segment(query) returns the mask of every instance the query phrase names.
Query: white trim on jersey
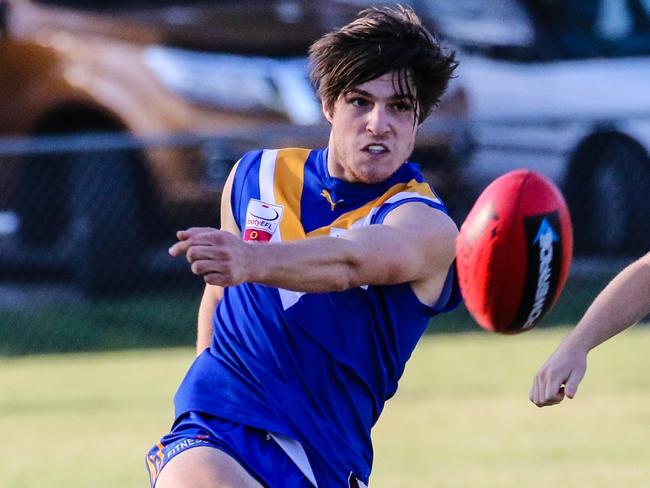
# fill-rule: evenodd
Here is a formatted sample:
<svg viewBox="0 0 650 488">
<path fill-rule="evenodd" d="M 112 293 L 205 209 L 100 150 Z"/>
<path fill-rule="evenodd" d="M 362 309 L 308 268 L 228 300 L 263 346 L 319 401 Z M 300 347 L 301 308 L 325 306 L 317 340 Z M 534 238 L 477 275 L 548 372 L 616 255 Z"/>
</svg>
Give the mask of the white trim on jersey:
<svg viewBox="0 0 650 488">
<path fill-rule="evenodd" d="M 274 186 L 275 169 L 278 150 L 264 150 L 260 162 L 259 178 L 260 200 L 266 203 L 276 205 Z M 298 441 L 279 434 L 268 433 L 272 437 L 306 477 L 311 482 L 314 487 L 318 487 L 310 464 L 303 447 Z M 278 289 L 282 304 L 285 310 L 297 303 L 300 298 L 304 293 L 281 289 Z M 282 242 L 281 230 L 279 226 L 272 236 L 270 242 Z"/>
<path fill-rule="evenodd" d="M 381 209 L 383 205 L 396 203 L 410 198 L 415 198 L 432 202 L 438 204 L 442 205 L 442 202 L 437 198 L 430 197 L 416 192 L 399 192 L 389 198 L 383 203 L 378 207 L 373 208 L 363 220 L 361 225 L 364 226 L 370 225 L 371 222 L 374 217 Z M 353 227 L 357 225 L 358 221 L 353 225 Z"/>
<path fill-rule="evenodd" d="M 269 431 L 269 434 L 278 444 L 299 469 L 311 483 L 314 487 L 319 488 L 312 469 L 302 444 L 295 440 L 284 435 L 271 433 Z"/>
<path fill-rule="evenodd" d="M 409 198 L 417 198 L 427 200 L 439 204 L 443 203 L 437 198 L 431 197 L 415 192 L 399 192 L 386 200 L 385 204 L 393 203 Z"/>
<path fill-rule="evenodd" d="M 275 205 L 276 201 L 274 191 L 274 184 L 275 168 L 278 150 L 264 150 L 260 162 L 259 178 L 260 196 L 260 201 Z M 279 288 L 278 290 L 284 311 L 298 302 L 304 293 Z M 271 237 L 270 242 L 282 242 L 280 225 Z"/>
<path fill-rule="evenodd" d="M 278 150 L 264 150 L 261 157 L 259 173 L 260 201 L 275 205 L 276 203 L 274 191 L 274 178 L 276 161 Z M 281 242 L 281 229 L 278 227 L 272 236 L 270 242 L 279 241 Z"/>
</svg>

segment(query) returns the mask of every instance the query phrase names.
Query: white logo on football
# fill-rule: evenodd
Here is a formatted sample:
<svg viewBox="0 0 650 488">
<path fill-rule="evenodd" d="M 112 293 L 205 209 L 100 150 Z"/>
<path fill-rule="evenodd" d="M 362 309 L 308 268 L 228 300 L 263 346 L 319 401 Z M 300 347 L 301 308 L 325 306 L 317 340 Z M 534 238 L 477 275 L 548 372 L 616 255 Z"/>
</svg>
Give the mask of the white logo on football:
<svg viewBox="0 0 650 488">
<path fill-rule="evenodd" d="M 534 304 L 525 324 L 523 325 L 522 329 L 527 329 L 533 326 L 535 322 L 541 315 L 548 296 L 552 271 L 553 249 L 553 242 L 558 239 L 547 219 L 543 219 L 539 230 L 534 242 L 539 244 L 540 248 L 539 255 L 540 260 L 538 281 Z"/>
</svg>

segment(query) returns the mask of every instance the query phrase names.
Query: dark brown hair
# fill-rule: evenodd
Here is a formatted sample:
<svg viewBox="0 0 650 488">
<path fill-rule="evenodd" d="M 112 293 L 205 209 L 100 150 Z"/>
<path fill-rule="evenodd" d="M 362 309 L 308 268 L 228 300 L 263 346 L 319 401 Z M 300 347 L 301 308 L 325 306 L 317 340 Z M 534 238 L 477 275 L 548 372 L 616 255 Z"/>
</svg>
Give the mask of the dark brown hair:
<svg viewBox="0 0 650 488">
<path fill-rule="evenodd" d="M 412 9 L 401 6 L 371 8 L 361 11 L 356 19 L 338 30 L 328 33 L 312 44 L 309 51 L 310 67 L 310 79 L 327 110 L 331 111 L 339 96 L 354 87 L 390 72 L 397 72 L 396 87 L 399 94 L 413 99 L 419 123 L 425 120 L 444 93 L 457 65 L 454 51 L 444 52 L 439 42 L 425 27 Z M 415 98 L 410 89 L 415 88 Z"/>
</svg>

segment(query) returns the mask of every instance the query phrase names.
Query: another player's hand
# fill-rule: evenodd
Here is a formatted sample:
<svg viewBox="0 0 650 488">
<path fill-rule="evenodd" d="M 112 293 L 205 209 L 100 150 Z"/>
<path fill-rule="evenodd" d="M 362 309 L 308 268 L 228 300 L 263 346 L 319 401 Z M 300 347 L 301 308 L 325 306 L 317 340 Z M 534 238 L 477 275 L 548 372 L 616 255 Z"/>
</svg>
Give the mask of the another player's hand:
<svg viewBox="0 0 650 488">
<path fill-rule="evenodd" d="M 247 268 L 251 261 L 249 253 L 251 246 L 229 232 L 208 228 L 192 228 L 177 232 L 178 242 L 169 248 L 169 254 L 175 257 L 185 255 L 193 273 L 203 277 L 204 281 L 212 285 L 225 286 L 231 286 L 239 284 L 245 281 Z"/>
<path fill-rule="evenodd" d="M 576 395 L 578 387 L 586 372 L 587 360 L 587 352 L 577 347 L 561 346 L 545 363 L 535 376 L 530 394 L 530 400 L 539 407 L 554 405 L 561 402 L 565 397 L 572 398 Z"/>
</svg>

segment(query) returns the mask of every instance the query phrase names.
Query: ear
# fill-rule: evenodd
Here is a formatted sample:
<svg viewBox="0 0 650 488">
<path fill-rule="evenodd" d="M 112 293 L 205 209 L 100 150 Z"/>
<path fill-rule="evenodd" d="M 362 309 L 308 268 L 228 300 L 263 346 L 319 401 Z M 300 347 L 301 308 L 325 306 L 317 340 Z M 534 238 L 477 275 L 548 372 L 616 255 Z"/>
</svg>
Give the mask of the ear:
<svg viewBox="0 0 650 488">
<path fill-rule="evenodd" d="M 330 111 L 326 106 L 325 100 L 321 100 L 321 106 L 323 114 L 326 120 L 331 124 L 332 122 L 332 115 L 333 115 Z"/>
</svg>

